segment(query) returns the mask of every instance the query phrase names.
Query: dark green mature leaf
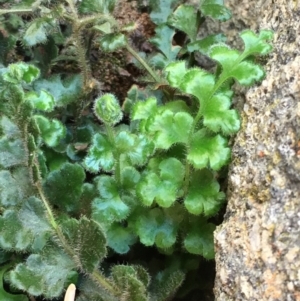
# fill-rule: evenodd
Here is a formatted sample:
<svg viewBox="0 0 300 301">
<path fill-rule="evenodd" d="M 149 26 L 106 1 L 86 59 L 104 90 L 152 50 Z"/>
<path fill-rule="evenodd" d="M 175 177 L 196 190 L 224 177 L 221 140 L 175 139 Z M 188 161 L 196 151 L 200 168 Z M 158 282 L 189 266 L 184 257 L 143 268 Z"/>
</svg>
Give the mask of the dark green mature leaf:
<svg viewBox="0 0 300 301">
<path fill-rule="evenodd" d="M 2 266 L 0 270 L 0 300 L 7 301 L 29 301 L 28 297 L 26 295 L 22 294 L 12 294 L 7 292 L 3 286 L 4 280 L 4 274 L 6 271 L 6 270 L 10 268 L 10 265 L 4 265 L 6 266 Z"/>
<path fill-rule="evenodd" d="M 140 238 L 141 243 L 147 246 L 151 246 L 155 244 L 159 248 L 165 249 L 173 246 L 176 241 L 177 232 L 178 224 L 160 208 L 154 208 L 138 214 L 138 216 L 133 224 L 136 232 Z"/>
<path fill-rule="evenodd" d="M 200 255 L 207 259 L 214 259 L 214 250 L 213 233 L 216 227 L 214 224 L 208 223 L 204 220 L 199 219 L 197 222 L 195 219 L 191 225 L 187 235 L 184 241 L 184 246 L 189 253 L 193 254 Z"/>
<path fill-rule="evenodd" d="M 222 21 L 226 21 L 231 18 L 231 13 L 229 9 L 224 6 L 224 0 L 202 0 L 201 4 L 200 5 L 200 9 L 203 15 L 205 16 L 209 16 L 215 19 Z"/>
<path fill-rule="evenodd" d="M 101 48 L 103 51 L 112 52 L 117 50 L 126 46 L 127 42 L 126 36 L 124 34 L 120 33 L 115 33 L 111 34 L 107 34 L 103 36 L 99 39 L 99 41 Z"/>
<path fill-rule="evenodd" d="M 115 5 L 117 1 L 115 0 L 83 0 L 79 2 L 79 11 L 80 13 L 89 14 L 95 13 L 108 14 L 113 12 Z"/>
<path fill-rule="evenodd" d="M 51 230 L 51 228 L 45 216 L 45 210 L 41 201 L 34 197 L 32 197 L 25 201 L 24 202 L 20 209 L 6 209 L 0 218 L 0 247 L 6 250 L 15 249 L 13 250 L 24 251 L 30 249 L 40 251 L 46 243 Z"/>
<path fill-rule="evenodd" d="M 120 197 L 119 193 L 119 189 L 116 182 L 113 177 L 107 176 L 100 176 L 98 179 L 98 189 L 102 198 L 94 198 L 92 206 L 92 215 L 93 219 L 101 224 L 105 225 L 109 225 L 116 221 L 121 221 L 127 218 L 130 212 L 130 209 L 128 205 L 124 203 Z"/>
<path fill-rule="evenodd" d="M 166 207 L 167 208 L 171 206 L 177 198 L 180 191 L 185 172 L 183 164 L 178 160 L 174 158 L 170 158 L 161 161 L 159 165 L 159 175 L 154 172 L 150 172 L 145 175 L 137 185 L 137 194 L 145 206 L 151 206 L 154 200 L 162 207 Z"/>
<path fill-rule="evenodd" d="M 61 250 L 57 249 L 53 246 L 46 249 L 40 254 L 31 254 L 27 259 L 25 263 L 18 264 L 13 270 L 9 272 L 9 280 L 13 286 L 34 296 L 40 296 L 42 295 L 50 299 L 58 297 L 62 294 L 64 288 L 69 278 L 74 274 L 75 266 L 72 260 Z"/>
<path fill-rule="evenodd" d="M 64 163 L 60 168 L 49 173 L 46 178 L 43 186 L 48 197 L 51 202 L 62 209 L 68 212 L 73 212 L 79 209 L 80 205 L 79 202 L 82 192 L 83 183 L 85 178 L 85 173 L 82 167 L 78 164 Z"/>
<path fill-rule="evenodd" d="M 183 4 L 185 5 L 180 5 L 168 18 L 168 24 L 186 33 L 191 40 L 191 41 L 195 41 L 198 31 L 198 20 L 199 16 L 197 10 L 193 6 Z"/>
<path fill-rule="evenodd" d="M 190 213 L 197 215 L 202 214 L 206 216 L 210 216 L 216 214 L 219 210 L 223 200 L 225 196 L 223 192 L 220 192 L 220 187 L 219 183 L 215 180 L 212 172 L 207 169 L 204 169 L 199 171 L 194 172 L 191 177 L 191 181 L 188 193 L 184 201 L 185 206 Z"/>
<path fill-rule="evenodd" d="M 111 271 L 112 277 L 116 285 L 122 292 L 122 300 L 127 301 L 148 301 L 147 292 L 147 286 L 150 281 L 150 278 L 146 271 L 140 266 L 135 266 L 115 265 Z"/>
<path fill-rule="evenodd" d="M 209 166 L 214 170 L 218 170 L 227 163 L 230 158 L 230 148 L 227 147 L 227 140 L 220 135 L 212 136 L 208 135 L 206 130 L 202 129 L 195 133 L 193 136 L 190 149 L 187 156 L 188 161 L 197 169 L 201 169 Z"/>
<path fill-rule="evenodd" d="M 101 168 L 105 171 L 110 171 L 112 170 L 114 166 L 113 147 L 106 137 L 98 133 L 94 135 L 91 147 L 90 148 L 87 156 L 84 160 L 84 167 L 89 171 L 95 173 L 99 172 Z"/>
<path fill-rule="evenodd" d="M 66 133 L 66 129 L 64 125 L 58 120 L 55 119 L 51 120 L 41 115 L 36 115 L 35 114 L 34 119 L 39 129 L 41 137 L 48 146 L 52 147 L 57 146 L 64 137 L 65 137 Z"/>
<path fill-rule="evenodd" d="M 60 74 L 57 74 L 47 79 L 43 79 L 37 80 L 34 84 L 34 89 L 38 92 L 42 90 L 49 92 L 54 98 L 57 106 L 61 107 L 76 101 L 81 94 L 83 84 L 81 75 L 75 75 L 62 80 Z"/>
<path fill-rule="evenodd" d="M 175 4 L 179 1 L 177 0 L 151 0 L 149 4 L 150 4 L 151 10 L 150 18 L 155 24 L 159 24 L 166 23 L 167 21 L 168 16 L 172 13 L 174 4 Z"/>
<path fill-rule="evenodd" d="M 109 228 L 106 233 L 107 237 L 107 242 L 108 246 L 114 250 L 116 252 L 120 254 L 125 254 L 130 250 L 130 246 L 134 244 L 136 241 L 136 235 L 133 234 L 131 229 L 127 227 L 125 227 L 117 223 L 113 223 Z"/>
<path fill-rule="evenodd" d="M 180 51 L 181 47 L 177 45 L 175 47 L 172 43 L 175 34 L 175 30 L 166 25 L 162 25 L 158 26 L 155 31 L 156 31 L 156 35 L 151 39 L 149 40 L 162 52 L 150 58 L 150 64 L 151 64 L 157 68 L 162 69 L 168 64 L 176 59 L 177 55 Z"/>
<path fill-rule="evenodd" d="M 66 221 L 62 224 L 63 230 L 68 239 L 70 244 L 78 257 L 80 265 L 84 272 L 92 273 L 95 270 L 106 255 L 106 239 L 103 231 L 98 223 L 92 220 L 88 220 L 86 217 L 82 217 L 79 221 L 75 219 L 70 219 Z"/>
</svg>

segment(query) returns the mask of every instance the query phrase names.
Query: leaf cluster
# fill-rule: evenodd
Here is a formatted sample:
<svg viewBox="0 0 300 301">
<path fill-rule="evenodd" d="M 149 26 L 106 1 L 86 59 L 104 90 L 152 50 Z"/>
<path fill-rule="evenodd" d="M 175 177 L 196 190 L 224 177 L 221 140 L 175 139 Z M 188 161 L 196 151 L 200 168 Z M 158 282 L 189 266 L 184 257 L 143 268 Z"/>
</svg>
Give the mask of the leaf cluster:
<svg viewBox="0 0 300 301">
<path fill-rule="evenodd" d="M 269 43 L 273 33 L 264 29 L 257 34 L 249 30 L 243 31 L 240 36 L 244 43 L 244 51 L 229 48 L 222 33 L 199 38 L 198 30 L 208 16 L 222 22 L 228 20 L 231 14 L 221 0 L 203 0 L 196 5 L 188 5 L 177 0 L 149 1 L 150 17 L 155 26 L 155 34 L 150 40 L 155 50 L 151 54 L 141 53 L 134 47 L 132 37 L 139 24 L 121 24 L 114 13 L 120 3 L 114 0 L 105 1 L 99 0 L 66 1 L 27 0 L 0 10 L 1 25 L 0 33 L 0 276 L 10 289 L 0 286 L 1 299 L 18 301 L 61 298 L 66 287 L 74 282 L 80 291 L 76 300 L 116 301 L 135 300 L 159 301 L 170 300 L 182 284 L 186 292 L 190 286 L 183 278 L 200 265 L 202 259 L 214 259 L 213 233 L 215 226 L 213 219 L 224 205 L 225 195 L 220 186 L 220 175 L 230 161 L 231 153 L 228 139 L 240 129 L 240 117 L 232 105 L 234 81 L 248 87 L 262 80 L 265 70 L 255 62 L 255 56 L 268 54 L 272 49 Z M 100 54 L 122 49 L 130 54 L 147 75 L 140 86 L 133 85 L 124 101 L 112 93 L 102 93 L 100 83 L 92 75 L 89 55 L 92 45 L 97 45 Z M 207 56 L 217 64 L 213 71 L 207 71 L 198 66 L 194 56 L 198 52 Z M 22 45 L 22 54 L 28 57 L 29 63 L 10 61 L 17 52 L 17 44 Z M 73 62 L 71 74 L 55 71 L 60 62 Z M 177 32 L 185 33 L 184 43 L 177 45 L 174 38 Z M 164 256 L 164 262 L 157 264 L 156 256 Z M 118 264 L 111 264 L 116 255 Z"/>
</svg>

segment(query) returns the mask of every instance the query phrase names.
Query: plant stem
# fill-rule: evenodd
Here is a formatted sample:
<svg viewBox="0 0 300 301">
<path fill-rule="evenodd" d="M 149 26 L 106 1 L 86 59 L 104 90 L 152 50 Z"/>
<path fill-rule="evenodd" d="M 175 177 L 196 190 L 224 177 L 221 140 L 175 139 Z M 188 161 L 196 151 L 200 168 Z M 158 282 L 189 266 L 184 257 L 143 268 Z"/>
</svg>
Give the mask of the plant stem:
<svg viewBox="0 0 300 301">
<path fill-rule="evenodd" d="M 155 81 L 155 82 L 159 83 L 160 81 L 159 77 L 156 74 L 152 69 L 140 55 L 127 43 L 126 48 L 143 66 L 145 68 Z"/>
<path fill-rule="evenodd" d="M 33 9 L 31 8 L 26 8 L 28 9 L 24 8 L 23 9 L 21 8 L 19 9 L 0 9 L 0 15 L 6 14 L 9 13 L 32 13 Z"/>
</svg>

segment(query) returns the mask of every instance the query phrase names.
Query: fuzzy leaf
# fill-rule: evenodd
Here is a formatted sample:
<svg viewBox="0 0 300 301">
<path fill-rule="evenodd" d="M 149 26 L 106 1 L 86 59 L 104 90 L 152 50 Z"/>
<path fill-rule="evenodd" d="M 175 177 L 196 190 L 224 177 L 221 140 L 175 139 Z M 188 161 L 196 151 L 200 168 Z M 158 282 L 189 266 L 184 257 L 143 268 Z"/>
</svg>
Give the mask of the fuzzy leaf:
<svg viewBox="0 0 300 301">
<path fill-rule="evenodd" d="M 117 50 L 126 46 L 127 42 L 126 37 L 124 34 L 118 33 L 114 33 L 112 34 L 107 34 L 100 38 L 99 41 L 101 48 L 103 51 L 112 52 Z"/>
<path fill-rule="evenodd" d="M 51 202 L 65 211 L 70 212 L 76 212 L 80 206 L 79 202 L 82 192 L 82 188 L 85 177 L 85 173 L 82 167 L 78 164 L 64 163 L 60 168 L 49 173 L 46 178 L 43 186 L 47 196 Z"/>
<path fill-rule="evenodd" d="M 113 223 L 109 228 L 106 233 L 107 237 L 107 243 L 109 247 L 113 249 L 116 253 L 121 254 L 125 254 L 130 250 L 130 246 L 133 245 L 136 241 L 136 237 L 132 232 L 132 230 L 116 223 Z"/>
<path fill-rule="evenodd" d="M 174 62 L 171 62 L 165 69 L 166 74 L 167 72 L 167 79 L 169 83 L 172 87 L 179 87 L 186 72 L 186 65 L 185 61 L 178 61 Z"/>
<path fill-rule="evenodd" d="M 26 100 L 30 102 L 35 109 L 44 111 L 49 112 L 51 112 L 54 108 L 55 104 L 55 100 L 53 96 L 48 92 L 43 90 L 41 90 L 39 96 L 36 92 L 32 91 L 26 93 L 25 96 Z"/>
<path fill-rule="evenodd" d="M 55 98 L 56 106 L 61 107 L 76 101 L 81 94 L 82 86 L 82 75 L 74 75 L 62 80 L 60 74 L 58 74 L 50 77 L 51 78 L 37 80 L 34 84 L 34 90 L 38 92 L 42 90 L 47 92 Z"/>
<path fill-rule="evenodd" d="M 188 138 L 188 134 L 192 126 L 193 121 L 193 117 L 189 114 L 184 112 L 174 113 L 169 110 L 164 110 L 162 113 L 158 114 L 154 117 L 153 122 L 149 126 L 149 131 L 155 134 L 155 139 L 154 137 L 155 144 L 157 148 L 166 149 L 170 148 L 173 144 L 178 143 L 187 143 Z"/>
<path fill-rule="evenodd" d="M 150 278 L 146 271 L 140 266 L 135 266 L 115 265 L 111 271 L 112 277 L 115 283 L 119 290 L 126 293 L 126 299 L 122 298 L 127 301 L 146 301 L 148 300 L 146 287 L 145 282 L 148 284 Z"/>
<path fill-rule="evenodd" d="M 187 235 L 184 241 L 184 246 L 189 253 L 193 254 L 200 255 L 207 259 L 214 259 L 214 252 L 213 233 L 216 226 L 203 220 L 199 220 L 198 222 L 194 222 L 189 230 Z"/>
<path fill-rule="evenodd" d="M 125 219 L 130 212 L 130 208 L 122 201 L 119 195 L 119 190 L 117 184 L 113 178 L 109 176 L 100 176 L 98 179 L 98 189 L 100 193 L 101 198 L 94 198 L 92 205 L 92 212 L 93 219 L 101 224 L 108 225 L 115 221 L 121 221 Z"/>
<path fill-rule="evenodd" d="M 9 64 L 7 72 L 3 75 L 4 82 L 5 81 L 15 84 L 21 83 L 23 81 L 29 84 L 31 83 L 39 77 L 40 73 L 39 69 L 33 65 L 22 62 L 18 62 L 20 63 Z"/>
<path fill-rule="evenodd" d="M 175 34 L 175 30 L 171 28 L 166 25 L 161 25 L 156 28 L 156 33 L 154 37 L 150 39 L 151 43 L 153 43 L 161 52 L 150 59 L 150 63 L 156 67 L 162 69 L 169 63 L 175 60 L 181 48 L 180 46 L 176 45 L 177 46 L 172 45 L 172 42 Z"/>
<path fill-rule="evenodd" d="M 222 43 L 226 42 L 226 36 L 223 34 L 212 34 L 214 35 L 209 35 L 206 37 L 202 39 L 192 42 L 191 42 L 187 45 L 187 49 L 190 53 L 195 51 L 199 51 L 201 53 L 205 55 L 208 55 L 211 47 L 215 44 Z"/>
<path fill-rule="evenodd" d="M 168 22 L 167 21 L 168 16 L 172 13 L 173 9 L 172 10 L 173 5 L 179 0 L 151 0 L 149 4 L 151 8 L 151 12 L 150 17 L 152 21 L 156 24 L 160 24 Z"/>
<path fill-rule="evenodd" d="M 203 170 L 195 172 L 194 173 L 191 178 L 192 179 L 190 185 L 188 193 L 184 201 L 185 206 L 190 213 L 197 215 L 202 214 L 206 216 L 211 216 L 215 214 L 219 211 L 221 205 L 224 198 L 224 193 L 220 192 L 220 187 L 219 183 L 215 180 L 212 172 L 207 169 L 203 169 Z"/>
<path fill-rule="evenodd" d="M 132 120 L 143 120 L 147 119 L 155 114 L 157 110 L 157 102 L 156 98 L 152 97 L 142 102 L 141 101 L 134 104 L 132 111 Z"/>
<path fill-rule="evenodd" d="M 42 295 L 50 299 L 58 297 L 62 294 L 64 287 L 70 276 L 74 274 L 73 269 L 75 269 L 73 261 L 59 249 L 53 247 L 46 250 L 44 250 L 42 254 L 31 254 L 27 259 L 25 263 L 18 264 L 13 270 L 9 272 L 9 280 L 13 286 L 34 296 L 40 296 Z"/>
<path fill-rule="evenodd" d="M 230 148 L 226 147 L 227 145 L 227 140 L 220 135 L 212 136 L 207 135 L 206 130 L 200 130 L 193 135 L 191 146 L 189 152 L 187 156 L 188 161 L 197 169 L 201 169 L 209 166 L 214 170 L 218 170 L 227 163 L 230 158 Z"/>
<path fill-rule="evenodd" d="M 94 135 L 93 139 L 92 144 L 88 152 L 88 154 L 84 160 L 84 167 L 89 171 L 95 173 L 99 172 L 101 168 L 105 171 L 110 171 L 113 169 L 114 165 L 113 148 L 111 144 L 106 137 L 98 133 Z"/>
<path fill-rule="evenodd" d="M 162 161 L 159 165 L 159 175 L 153 172 L 146 174 L 137 185 L 137 194 L 142 201 L 145 206 L 151 206 L 154 200 L 162 207 L 168 208 L 172 205 L 177 198 L 179 190 L 180 190 L 184 176 L 184 168 L 181 162 L 174 158 L 169 158 Z"/>
<path fill-rule="evenodd" d="M 41 201 L 34 197 L 32 197 L 25 201 L 24 200 L 22 207 L 17 210 L 15 209 L 6 209 L 0 218 L 0 244 L 1 248 L 8 250 L 12 249 L 22 251 L 30 249 L 37 250 L 41 250 L 47 241 L 48 236 L 51 230 L 50 226 L 45 217 L 45 210 Z"/>
<path fill-rule="evenodd" d="M 226 21 L 230 19 L 231 17 L 231 13 L 229 9 L 224 6 L 224 0 L 203 0 L 201 4 L 200 5 L 200 9 L 201 11 L 204 16 L 209 16 L 215 19 L 222 21 Z"/>
<path fill-rule="evenodd" d="M 205 104 L 201 109 L 202 114 L 204 119 L 203 124 L 208 128 L 214 132 L 221 132 L 226 135 L 234 134 L 239 130 L 240 126 L 240 121 L 239 116 L 236 110 L 230 110 L 231 102 L 230 98 L 224 93 L 220 93 L 215 95 L 207 102 Z"/>
<path fill-rule="evenodd" d="M 53 147 L 58 145 L 63 138 L 65 137 L 66 133 L 66 129 L 63 124 L 59 121 L 55 119 L 51 120 L 41 115 L 35 115 L 34 117 L 35 121 L 38 126 L 40 133 L 41 136 L 44 141 L 49 147 Z"/>
<path fill-rule="evenodd" d="M 271 45 L 266 42 L 267 41 L 272 39 L 274 35 L 272 31 L 268 30 L 263 30 L 259 32 L 258 37 L 253 31 L 249 30 L 244 30 L 240 35 L 244 42 L 245 46 L 244 52 L 243 53 L 248 55 L 253 54 L 265 55 L 271 52 L 273 48 Z"/>
<path fill-rule="evenodd" d="M 189 5 L 180 5 L 168 18 L 168 24 L 186 33 L 191 40 L 192 42 L 196 39 L 198 31 L 198 14 L 196 10 L 193 6 Z"/>
<path fill-rule="evenodd" d="M 106 255 L 106 239 L 102 229 L 99 224 L 92 220 L 88 220 L 86 217 L 82 217 L 79 221 L 74 219 L 70 219 L 64 222 L 62 226 L 63 230 L 69 241 L 69 243 L 75 251 L 79 259 L 80 263 L 82 267 L 85 272 L 91 273 L 95 270 Z"/>
<path fill-rule="evenodd" d="M 176 241 L 177 229 L 178 225 L 174 221 L 174 220 L 167 216 L 161 208 L 155 208 L 146 211 L 148 212 L 140 213 L 136 220 L 134 224 L 136 232 L 140 238 L 141 243 L 142 243 L 146 246 L 151 246 L 155 244 L 159 248 L 165 249 L 173 246 Z"/>
<path fill-rule="evenodd" d="M 4 274 L 9 267 L 8 265 L 6 266 L 2 266 L 0 270 L 0 300 L 7 301 L 27 301 L 29 300 L 27 296 L 23 294 L 12 294 L 7 292 L 3 286 L 4 280 Z"/>
<path fill-rule="evenodd" d="M 116 0 L 83 0 L 79 2 L 79 9 L 80 13 L 87 14 L 97 13 L 104 14 L 108 14 L 113 12 L 116 2 Z"/>
</svg>

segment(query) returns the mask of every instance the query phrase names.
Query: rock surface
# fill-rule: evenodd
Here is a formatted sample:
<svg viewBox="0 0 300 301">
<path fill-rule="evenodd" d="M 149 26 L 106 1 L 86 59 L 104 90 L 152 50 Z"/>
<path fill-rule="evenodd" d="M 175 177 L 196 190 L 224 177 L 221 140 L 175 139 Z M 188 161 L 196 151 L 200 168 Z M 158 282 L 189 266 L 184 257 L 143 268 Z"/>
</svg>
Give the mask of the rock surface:
<svg viewBox="0 0 300 301">
<path fill-rule="evenodd" d="M 233 22 L 222 25 L 226 34 L 244 28 L 259 29 L 271 29 L 275 32 L 273 53 L 267 58 L 267 63 L 264 67 L 267 73 L 265 80 L 259 85 L 246 92 L 245 99 L 238 101 L 241 107 L 242 127 L 235 140 L 229 177 L 228 205 L 223 224 L 218 227 L 215 233 L 215 242 L 217 273 L 215 283 L 215 296 L 217 301 L 256 301 L 300 301 L 300 1 L 286 0 L 231 0 L 224 3 L 232 9 L 234 15 Z"/>
</svg>

